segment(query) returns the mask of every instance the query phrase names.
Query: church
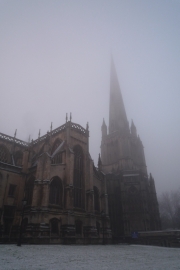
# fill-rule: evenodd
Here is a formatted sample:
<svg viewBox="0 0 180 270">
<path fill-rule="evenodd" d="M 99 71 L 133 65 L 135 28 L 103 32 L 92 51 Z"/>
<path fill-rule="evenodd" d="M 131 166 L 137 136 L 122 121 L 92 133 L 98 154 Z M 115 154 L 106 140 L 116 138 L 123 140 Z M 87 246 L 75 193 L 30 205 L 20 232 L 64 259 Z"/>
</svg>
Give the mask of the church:
<svg viewBox="0 0 180 270">
<path fill-rule="evenodd" d="M 159 230 L 161 226 L 158 204 L 154 180 L 152 175 L 148 176 L 143 146 L 132 121 L 130 128 L 128 122 L 116 71 L 114 64 L 111 60 L 110 85 L 109 130 L 103 118 L 102 128 L 101 152 L 98 162 L 98 167 L 95 166 L 89 152 L 89 126 L 83 127 L 77 123 L 73 123 L 71 118 L 66 117 L 66 122 L 56 129 L 52 129 L 43 136 L 39 135 L 38 139 L 27 142 L 18 139 L 15 132 L 14 138 L 0 132 L 0 213 L 1 217 L 0 226 L 0 242 L 16 242 L 20 233 L 25 243 L 54 244 L 66 244 L 70 243 L 85 244 L 112 243 L 112 239 L 119 239 L 123 237 L 130 237 L 134 232 Z"/>
</svg>

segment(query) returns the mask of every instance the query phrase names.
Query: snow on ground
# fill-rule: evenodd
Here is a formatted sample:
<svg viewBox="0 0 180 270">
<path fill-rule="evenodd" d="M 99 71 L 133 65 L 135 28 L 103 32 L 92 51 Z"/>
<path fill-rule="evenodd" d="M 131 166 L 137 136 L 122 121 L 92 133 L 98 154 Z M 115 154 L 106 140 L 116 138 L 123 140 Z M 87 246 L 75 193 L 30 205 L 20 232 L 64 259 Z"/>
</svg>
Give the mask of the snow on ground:
<svg viewBox="0 0 180 270">
<path fill-rule="evenodd" d="M 68 245 L 69 246 L 59 245 L 22 245 L 20 248 L 15 245 L 0 245 L 0 270 L 22 270 L 31 269 L 40 270 L 45 269 L 52 270 L 79 270 L 83 269 L 90 270 L 119 270 L 131 270 L 129 269 L 138 270 L 169 270 L 180 269 L 180 249 L 148 246 L 122 245 L 111 245 L 103 246 L 99 245 L 95 246 L 90 245 L 86 246 Z"/>
</svg>

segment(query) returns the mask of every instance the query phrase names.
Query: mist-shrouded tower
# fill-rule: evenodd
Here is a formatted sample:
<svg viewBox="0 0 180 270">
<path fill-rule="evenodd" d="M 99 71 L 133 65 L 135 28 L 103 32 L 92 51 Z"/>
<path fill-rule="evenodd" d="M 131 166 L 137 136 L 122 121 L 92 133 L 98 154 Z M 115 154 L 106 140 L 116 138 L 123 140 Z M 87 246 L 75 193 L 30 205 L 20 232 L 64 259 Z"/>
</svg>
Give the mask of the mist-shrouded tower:
<svg viewBox="0 0 180 270">
<path fill-rule="evenodd" d="M 113 59 L 111 60 L 110 83 L 109 123 L 109 134 L 107 131 L 108 129 L 104 119 L 101 128 L 102 132 L 101 151 L 102 170 L 106 173 L 109 207 L 109 211 L 111 223 L 111 227 L 114 237 L 118 237 L 122 235 L 129 235 L 135 231 L 143 231 L 160 229 L 160 222 L 158 206 L 155 187 L 153 178 L 152 177 L 148 177 L 143 145 L 141 139 L 137 134 L 137 130 L 132 120 L 130 128 L 127 118 L 124 104 Z"/>
</svg>

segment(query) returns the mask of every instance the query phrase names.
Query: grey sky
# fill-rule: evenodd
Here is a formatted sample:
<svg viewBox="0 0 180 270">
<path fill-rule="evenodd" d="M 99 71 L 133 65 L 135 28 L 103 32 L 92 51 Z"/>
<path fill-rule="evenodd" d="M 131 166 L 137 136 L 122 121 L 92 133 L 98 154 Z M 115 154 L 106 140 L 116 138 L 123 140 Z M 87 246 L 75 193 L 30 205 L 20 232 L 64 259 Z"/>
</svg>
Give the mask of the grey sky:
<svg viewBox="0 0 180 270">
<path fill-rule="evenodd" d="M 43 136 L 49 129 L 52 120 L 54 129 L 65 122 L 65 114 L 72 112 L 72 121 L 81 124 L 84 128 L 88 120 L 90 129 L 90 153 L 96 165 L 98 155 L 100 151 L 101 127 L 103 116 L 108 125 L 109 93 L 110 57 L 112 52 L 114 59 L 128 119 L 133 119 L 145 148 L 145 153 L 148 170 L 154 176 L 158 194 L 162 191 L 175 189 L 179 187 L 180 147 L 180 78 L 179 74 L 180 66 L 180 0 L 145 0 L 107 1 L 103 0 L 49 1 L 44 0 L 28 1 L 0 1 L 0 119 L 0 132 L 13 136 L 17 127 L 17 138 L 27 140 L 30 134 L 32 139 L 37 139 L 39 128 Z"/>
</svg>

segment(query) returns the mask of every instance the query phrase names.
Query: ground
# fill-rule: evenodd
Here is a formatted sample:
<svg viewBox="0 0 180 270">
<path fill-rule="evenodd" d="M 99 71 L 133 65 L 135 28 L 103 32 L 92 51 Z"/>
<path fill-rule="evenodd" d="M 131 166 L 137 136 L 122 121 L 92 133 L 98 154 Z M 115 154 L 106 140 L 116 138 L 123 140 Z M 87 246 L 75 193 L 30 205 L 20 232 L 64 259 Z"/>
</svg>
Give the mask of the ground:
<svg viewBox="0 0 180 270">
<path fill-rule="evenodd" d="M 126 245 L 112 245 L 104 246 L 100 245 L 94 246 L 79 246 L 73 245 L 69 246 L 59 245 L 25 245 L 18 247 L 15 245 L 0 245 L 0 270 L 24 270 L 28 269 L 43 270 L 47 269 L 50 270 L 67 270 L 71 269 L 75 270 L 79 270 L 83 269 L 88 270 L 96 269 L 105 270 L 127 270 L 131 269 L 136 270 L 167 270 L 171 270 L 180 269 L 180 249 L 148 246 Z"/>
</svg>

